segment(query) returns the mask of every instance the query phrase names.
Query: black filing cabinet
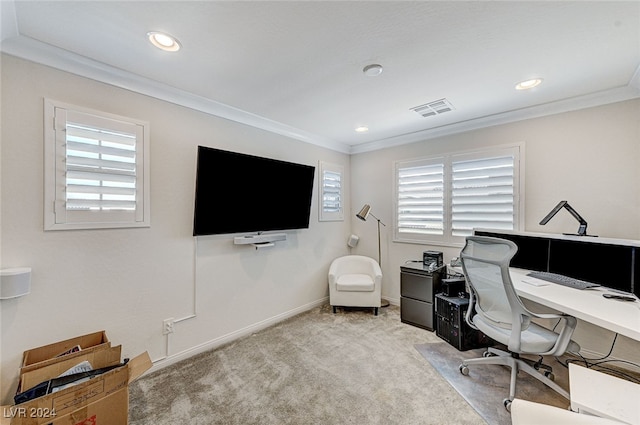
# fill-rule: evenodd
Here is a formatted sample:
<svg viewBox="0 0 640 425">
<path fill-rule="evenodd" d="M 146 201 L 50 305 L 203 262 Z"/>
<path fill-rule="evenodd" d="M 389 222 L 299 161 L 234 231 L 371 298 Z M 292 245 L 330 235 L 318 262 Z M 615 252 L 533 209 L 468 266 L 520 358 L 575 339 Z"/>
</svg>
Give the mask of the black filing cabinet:
<svg viewBox="0 0 640 425">
<path fill-rule="evenodd" d="M 409 263 L 401 267 L 400 279 L 401 287 L 401 322 L 406 323 L 432 331 L 435 329 L 435 294 L 440 292 L 441 281 L 446 271 L 446 265 L 432 270 L 420 263 Z"/>
</svg>

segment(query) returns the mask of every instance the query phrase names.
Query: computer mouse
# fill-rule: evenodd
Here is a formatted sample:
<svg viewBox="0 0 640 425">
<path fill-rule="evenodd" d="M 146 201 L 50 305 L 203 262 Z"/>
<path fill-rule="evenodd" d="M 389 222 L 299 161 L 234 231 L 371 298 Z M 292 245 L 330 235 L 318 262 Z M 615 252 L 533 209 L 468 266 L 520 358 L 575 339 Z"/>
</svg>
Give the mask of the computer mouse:
<svg viewBox="0 0 640 425">
<path fill-rule="evenodd" d="M 619 295 L 607 293 L 606 293 L 602 295 L 604 296 L 603 297 L 610 299 L 613 299 L 623 301 L 636 301 L 636 298 L 629 296 Z"/>
</svg>

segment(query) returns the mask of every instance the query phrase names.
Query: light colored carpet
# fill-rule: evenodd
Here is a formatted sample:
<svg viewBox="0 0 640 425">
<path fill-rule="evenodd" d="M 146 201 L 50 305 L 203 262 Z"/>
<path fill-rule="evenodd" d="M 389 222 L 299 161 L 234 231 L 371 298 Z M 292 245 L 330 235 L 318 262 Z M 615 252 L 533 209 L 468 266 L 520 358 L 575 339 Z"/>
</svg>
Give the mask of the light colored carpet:
<svg viewBox="0 0 640 425">
<path fill-rule="evenodd" d="M 327 304 L 223 347 L 199 355 L 144 377 L 132 384 L 130 395 L 130 425 L 151 424 L 155 425 L 260 424 L 403 424 L 486 424 L 483 419 L 414 347 L 418 344 L 435 343 L 445 344 L 433 333 L 400 322 L 399 308 L 395 306 L 380 309 L 380 315 L 375 317 L 370 309 L 339 309 L 335 315 Z"/>
</svg>

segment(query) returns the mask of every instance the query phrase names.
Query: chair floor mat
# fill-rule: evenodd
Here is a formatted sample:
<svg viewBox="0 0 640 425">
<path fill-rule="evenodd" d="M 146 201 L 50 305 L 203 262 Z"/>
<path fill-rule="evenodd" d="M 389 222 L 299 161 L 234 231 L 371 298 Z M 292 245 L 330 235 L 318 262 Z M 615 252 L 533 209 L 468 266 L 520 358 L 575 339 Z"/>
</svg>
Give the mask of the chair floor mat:
<svg viewBox="0 0 640 425">
<path fill-rule="evenodd" d="M 432 343 L 415 345 L 416 350 L 431 364 L 490 425 L 511 425 L 510 415 L 503 405 L 503 400 L 509 396 L 510 374 L 510 367 L 495 365 L 477 365 L 469 367 L 470 371 L 468 376 L 462 375 L 459 370 L 459 365 L 463 359 L 481 357 L 485 349 L 478 349 L 466 351 L 458 351 L 454 346 L 444 343 Z M 516 397 L 522 399 L 567 409 L 569 406 L 569 401 L 539 381 L 524 372 L 519 372 L 516 389 Z M 553 367 L 555 382 L 563 388 L 568 390 L 568 370 L 553 358 L 545 358 L 545 362 Z"/>
</svg>

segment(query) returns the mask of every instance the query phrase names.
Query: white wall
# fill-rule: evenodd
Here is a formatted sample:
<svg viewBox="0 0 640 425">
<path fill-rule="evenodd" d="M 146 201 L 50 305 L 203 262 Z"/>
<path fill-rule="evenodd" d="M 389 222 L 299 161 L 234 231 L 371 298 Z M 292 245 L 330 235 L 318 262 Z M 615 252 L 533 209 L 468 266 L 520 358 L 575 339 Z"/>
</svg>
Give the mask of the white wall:
<svg viewBox="0 0 640 425">
<path fill-rule="evenodd" d="M 517 122 L 367 153 L 351 155 L 352 209 L 356 210 L 364 203 L 370 203 L 375 214 L 388 225 L 383 230 L 382 265 L 384 274 L 382 295 L 398 304 L 400 296 L 400 266 L 407 260 L 420 259 L 424 250 L 443 251 L 446 263 L 459 253 L 461 247 L 449 247 L 399 243 L 392 241 L 394 161 L 492 146 L 524 142 L 525 210 L 525 222 L 522 230 L 549 233 L 575 232 L 579 224 L 567 211 L 559 212 L 546 226 L 539 226 L 539 221 L 561 200 L 567 200 L 589 223 L 589 233 L 605 237 L 628 239 L 640 239 L 640 99 L 599 107 Z M 606 353 L 613 337 L 582 322 L 577 337 L 584 347 L 593 351 Z M 361 237 L 356 253 L 377 257 L 375 225 L 352 218 L 353 232 Z M 640 363 L 639 344 L 628 343 L 626 352 L 624 342 L 620 348 L 625 357 L 636 357 Z M 585 266 L 601 267 L 614 265 L 605 265 L 588 259 Z"/>
<path fill-rule="evenodd" d="M 317 166 L 320 160 L 344 165 L 348 185 L 349 156 L 239 124 L 12 57 L 2 55 L 1 152 L 1 268 L 32 266 L 32 294 L 0 303 L 1 367 L 2 372 L 0 402 L 7 403 L 15 388 L 19 363 L 24 350 L 86 333 L 104 329 L 114 344 L 122 344 L 125 357 L 147 350 L 158 365 L 167 364 L 302 311 L 325 301 L 328 294 L 326 276 L 331 259 L 349 252 L 346 244 L 351 222 L 318 222 L 317 177 L 309 229 L 287 232 L 288 240 L 259 251 L 250 246 L 233 246 L 232 235 L 192 238 L 196 148 L 199 144 Z M 151 122 L 151 227 L 139 229 L 43 231 L 43 97 Z M 162 319 L 182 319 L 195 313 L 196 317 L 176 323 L 174 335 L 162 336 Z"/>
<path fill-rule="evenodd" d="M 350 156 L 282 137 L 97 82 L 3 55 L 1 65 L 0 268 L 27 266 L 33 267 L 32 293 L 24 297 L 0 302 L 0 402 L 8 402 L 15 385 L 20 355 L 26 349 L 73 336 L 104 329 L 115 344 L 123 344 L 125 356 L 147 350 L 160 366 L 222 343 L 326 300 L 326 273 L 331 259 L 347 253 L 346 240 L 351 231 L 361 237 L 356 253 L 377 257 L 376 221 L 358 221 L 353 215 L 365 203 L 371 203 L 373 213 L 388 226 L 382 228 L 383 295 L 399 303 L 399 266 L 408 259 L 419 259 L 426 248 L 443 251 L 448 262 L 460 248 L 392 243 L 393 161 L 471 148 L 525 142 L 526 217 L 524 230 L 551 232 L 575 231 L 577 223 L 567 214 L 558 214 L 545 228 L 536 223 L 561 199 L 566 199 L 588 220 L 590 233 L 617 238 L 640 239 L 640 100 L 514 123 L 398 147 Z M 152 227 L 147 229 L 43 232 L 43 101 L 45 97 L 151 122 L 151 177 Z M 232 244 L 231 237 L 213 236 L 194 239 L 191 235 L 196 146 L 200 144 L 318 166 L 319 159 L 343 165 L 349 186 L 345 195 L 352 207 L 343 222 L 317 222 L 317 193 L 314 197 L 310 229 L 288 232 L 288 240 L 269 249 L 257 250 Z M 606 353 L 613 336 L 582 323 L 576 336 L 593 352 Z M 638 361 L 639 345 L 623 339 L 613 355 Z M 161 335 L 163 318 L 179 319 L 189 317 L 195 312 L 196 317 L 176 323 L 176 332 L 168 338 Z"/>
</svg>

